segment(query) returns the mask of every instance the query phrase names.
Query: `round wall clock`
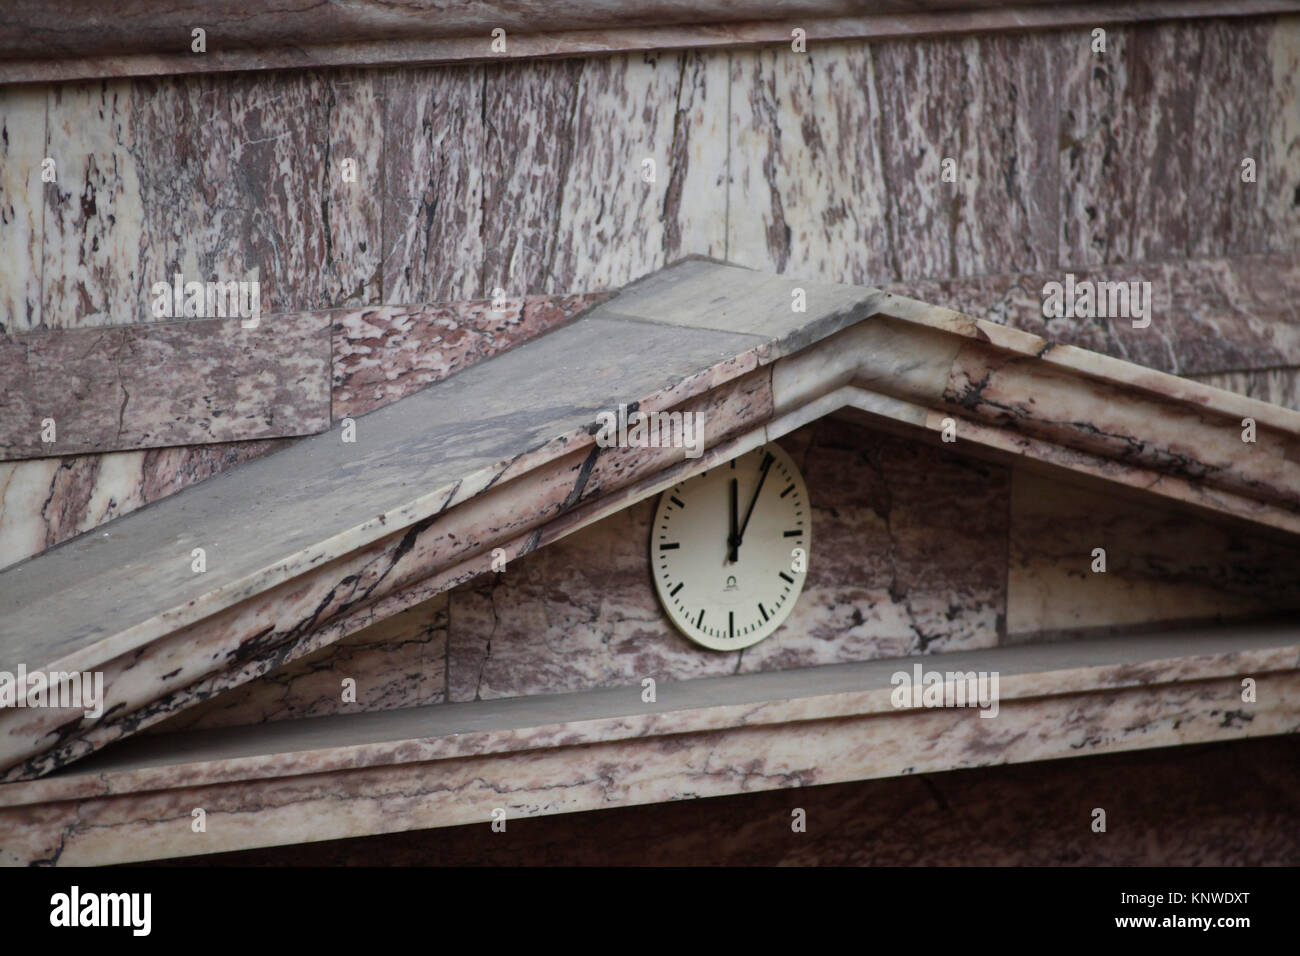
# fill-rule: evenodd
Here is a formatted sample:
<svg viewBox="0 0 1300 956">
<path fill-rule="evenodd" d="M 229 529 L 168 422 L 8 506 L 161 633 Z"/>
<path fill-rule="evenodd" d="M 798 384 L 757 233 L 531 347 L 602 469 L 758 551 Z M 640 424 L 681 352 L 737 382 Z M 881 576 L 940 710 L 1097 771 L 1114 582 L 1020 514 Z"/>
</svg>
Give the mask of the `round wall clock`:
<svg viewBox="0 0 1300 956">
<path fill-rule="evenodd" d="M 810 550 L 811 514 L 806 486 L 792 458 L 776 444 L 768 444 L 683 482 L 662 494 L 654 520 L 650 544 L 653 576 L 659 600 L 676 627 L 691 640 L 714 650 L 733 650 L 748 647 L 773 633 L 790 613 L 803 587 Z"/>
</svg>

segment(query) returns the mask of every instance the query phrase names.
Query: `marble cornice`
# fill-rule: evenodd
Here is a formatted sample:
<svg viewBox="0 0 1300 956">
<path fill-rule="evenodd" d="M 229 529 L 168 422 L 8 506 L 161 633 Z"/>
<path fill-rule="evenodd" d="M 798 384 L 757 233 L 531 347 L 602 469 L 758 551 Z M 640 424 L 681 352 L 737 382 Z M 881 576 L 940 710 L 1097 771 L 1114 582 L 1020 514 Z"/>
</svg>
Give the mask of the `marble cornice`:
<svg viewBox="0 0 1300 956">
<path fill-rule="evenodd" d="M 1290 533 L 1300 532 L 1300 413 L 1072 346 L 1056 345 L 1036 335 L 898 297 L 881 309 L 881 320 L 852 328 L 778 364 L 773 371 L 774 414 L 791 422 L 777 434 L 846 406 L 875 418 L 941 435 L 946 420 L 957 422 L 957 440 L 1058 467 Z M 1256 442 L 1241 439 L 1247 418 L 1255 422 Z"/>
<path fill-rule="evenodd" d="M 693 258 L 644 279 L 569 324 L 358 419 L 358 443 L 341 444 L 339 427 L 237 468 L 0 573 L 0 669 L 103 670 L 108 703 L 97 722 L 49 710 L 0 710 L 0 751 L 10 779 L 42 775 L 488 569 L 495 547 L 514 558 L 708 466 L 846 406 L 911 432 L 935 437 L 948 417 L 956 422 L 956 449 L 1011 454 L 1176 500 L 1286 535 L 1300 531 L 1299 414 L 883 292 L 782 278 Z M 634 401 L 641 409 L 703 410 L 709 450 L 696 460 L 675 449 L 598 448 L 593 437 L 595 414 Z M 208 572 L 192 574 L 189 556 L 193 546 L 210 547 Z M 1242 444 L 1240 418 L 1256 418 L 1259 442 Z M 790 311 L 795 287 L 807 292 L 808 312 Z"/>
<path fill-rule="evenodd" d="M 809 42 L 1105 25 L 1184 18 L 1264 15 L 1297 11 L 1296 0 L 1143 0 L 1131 3 L 1088 2 L 1057 4 L 1036 0 L 952 0 L 940 9 L 919 0 L 867 4 L 856 0 L 783 0 L 776 4 L 666 1 L 645 6 L 592 5 L 572 2 L 539 5 L 525 0 L 510 0 L 465 6 L 425 0 L 401 7 L 364 2 L 320 12 L 319 5 L 305 2 L 251 14 L 245 0 L 231 0 L 197 9 L 145 0 L 117 6 L 112 16 L 87 17 L 89 0 L 20 0 L 7 10 L 7 24 L 0 28 L 0 83 L 47 82 L 113 77 L 347 66 L 407 65 L 586 55 L 643 50 L 789 45 L 793 29 L 804 29 Z M 491 52 L 491 31 L 505 29 L 509 43 L 505 54 Z M 207 52 L 190 52 L 192 28 L 207 30 Z M 31 35 L 38 30 L 44 41 L 40 56 L 31 56 Z"/>
<path fill-rule="evenodd" d="M 1293 623 L 1260 623 L 1016 648 L 1009 647 L 659 685 L 657 702 L 644 703 L 639 686 L 331 717 L 136 739 L 55 776 L 0 787 L 0 863 L 102 864 L 486 821 L 499 806 L 515 817 L 842 781 L 1293 732 L 1300 727 L 1300 634 Z M 924 670 L 999 674 L 997 718 L 984 720 L 977 709 L 895 706 L 892 674 Z M 1241 676 L 1256 680 L 1257 703 L 1242 703 Z M 198 835 L 189 827 L 193 808 L 204 809 L 208 830 Z"/>
</svg>

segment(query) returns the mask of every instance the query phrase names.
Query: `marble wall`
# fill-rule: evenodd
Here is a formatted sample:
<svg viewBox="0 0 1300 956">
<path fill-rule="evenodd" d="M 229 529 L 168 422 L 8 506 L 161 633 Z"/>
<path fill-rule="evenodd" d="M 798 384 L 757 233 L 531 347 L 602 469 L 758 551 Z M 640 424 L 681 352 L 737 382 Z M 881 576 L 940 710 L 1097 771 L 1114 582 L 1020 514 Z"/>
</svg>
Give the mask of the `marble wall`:
<svg viewBox="0 0 1300 956">
<path fill-rule="evenodd" d="M 1300 235 L 1300 17 L 1217 20 L 1115 27 L 1106 54 L 1093 54 L 1087 29 L 814 45 L 805 55 L 782 50 L 659 53 L 392 70 L 318 70 L 0 87 L 4 176 L 0 177 L 3 327 L 11 331 L 147 321 L 147 285 L 172 273 L 261 277 L 264 313 L 489 297 L 497 285 L 514 295 L 613 289 L 687 252 L 717 255 L 757 268 L 866 284 L 1296 251 Z M 40 159 L 54 158 L 58 181 L 41 183 Z M 1239 181 L 1244 157 L 1256 159 L 1257 183 Z M 355 160 L 357 182 L 343 181 L 343 160 Z M 943 159 L 954 159 L 955 183 L 941 179 Z"/>
<path fill-rule="evenodd" d="M 0 337 L 9 341 L 149 322 L 149 286 L 167 277 L 258 279 L 265 313 L 325 316 L 331 334 L 329 416 L 359 415 L 561 324 L 606 293 L 692 252 L 794 276 L 875 285 L 1296 408 L 1300 395 L 1300 16 L 1139 24 L 1110 29 L 1104 56 L 1090 51 L 1090 29 L 815 44 L 805 56 L 781 48 L 653 53 L 420 68 L 309 70 L 0 87 Z M 805 590 L 785 630 L 743 653 L 704 653 L 676 633 L 654 601 L 645 549 L 654 501 L 637 504 L 569 537 L 151 728 L 149 733 L 561 691 L 968 649 L 1300 608 L 1297 549 L 1208 521 L 829 418 L 782 439 L 806 473 L 814 506 L 814 557 Z M 788 820 L 789 793 L 736 798 L 747 862 L 915 862 L 915 848 L 876 840 L 882 821 L 907 816 L 919 792 L 942 810 L 916 819 L 934 828 L 993 826 L 997 837 L 952 846 L 952 862 L 1295 862 L 1293 845 L 1264 849 L 1260 833 L 1290 832 L 1273 804 L 1197 802 L 1186 765 L 1144 754 L 1119 756 L 1087 780 L 1137 807 L 1152 774 L 1182 800 L 1180 817 L 1164 802 L 1136 820 L 1200 820 L 1195 841 L 1171 824 L 1162 854 L 1146 839 L 1099 845 L 1060 794 L 1078 790 L 1078 774 L 1024 767 L 934 782 L 883 781 L 798 795 L 853 839 L 775 848 L 761 839 L 763 806 Z M 0 462 L 0 566 L 12 563 L 292 440 L 279 438 Z M 700 855 L 698 806 L 609 813 L 604 831 L 577 817 L 527 823 L 552 829 L 530 852 L 543 861 L 599 845 L 643 863 L 645 821 L 659 821 L 663 861 Z M 1145 330 L 1121 320 L 1044 320 L 1041 287 L 1063 275 L 1153 282 L 1155 317 Z M 1267 790 L 1282 743 L 1257 742 L 1250 771 Z M 449 844 L 445 859 L 481 853 L 469 840 Z M 1090 571 L 1093 547 L 1107 548 L 1107 573 Z M 1275 814 L 1265 827 L 1242 826 L 1255 812 Z M 510 301 L 504 313 L 486 307 L 498 290 Z M 1255 183 L 1240 180 L 1244 158 L 1255 161 Z M 1214 765 L 1237 780 L 1239 767 L 1226 757 Z M 53 158 L 57 180 L 41 180 L 44 158 Z M 355 859 L 327 845 L 321 859 Z"/>
<path fill-rule="evenodd" d="M 1263 538 L 1230 525 L 1192 519 L 1186 514 L 1116 496 L 1114 491 L 1062 482 L 1019 468 L 1012 477 L 1010 499 L 1011 525 L 1007 586 L 1006 637 L 1011 643 L 1173 622 L 1187 622 L 1246 617 L 1271 609 L 1300 609 L 1300 547 Z M 1093 571 L 1095 548 L 1105 550 L 1105 572 Z"/>
<path fill-rule="evenodd" d="M 383 304 L 388 305 L 490 298 L 498 286 L 509 296 L 616 288 L 686 253 L 723 254 L 728 81 L 725 55 L 653 53 L 590 59 L 393 70 L 292 72 L 129 80 L 0 89 L 7 171 L 3 184 L 4 309 L 0 326 L 11 332 L 149 321 L 149 287 L 179 271 L 188 277 L 259 278 L 264 314 Z M 57 182 L 41 183 L 43 156 L 54 158 Z M 655 160 L 654 182 L 645 182 L 644 159 Z M 345 180 L 344 160 L 355 161 L 356 182 Z"/>
<path fill-rule="evenodd" d="M 455 349 L 461 330 L 479 339 L 472 299 L 570 295 L 614 289 L 684 254 L 701 253 L 796 276 L 878 284 L 1070 341 L 1272 399 L 1293 396 L 1300 355 L 1293 292 L 1300 278 L 1300 16 L 1115 26 L 1105 55 L 1092 54 L 1088 29 L 813 45 L 805 55 L 780 48 L 673 52 L 403 69 L 310 70 L 0 87 L 0 330 L 8 335 L 146 321 L 149 284 L 178 270 L 195 278 L 258 278 L 267 313 L 348 309 L 335 324 L 334 414 L 360 411 L 388 393 L 373 370 L 422 383 L 554 326 L 524 317 L 493 331 L 490 346 Z M 276 445 L 272 440 L 0 463 L 0 564 L 9 564 Z M 1117 322 L 1045 323 L 1036 305 L 1042 282 L 1065 271 L 1156 281 L 1157 317 L 1146 331 Z M 449 302 L 440 334 L 404 335 L 401 313 L 383 313 L 382 330 L 365 327 L 376 307 Z M 1240 160 L 1256 159 L 1257 183 L 1240 183 Z M 395 353 L 393 370 L 356 345 Z M 58 180 L 41 182 L 41 160 L 53 158 Z M 955 159 L 956 183 L 942 181 L 942 159 Z M 343 160 L 355 160 L 357 182 L 344 181 Z"/>
<path fill-rule="evenodd" d="M 730 256 L 742 264 L 870 284 L 927 278 L 1069 269 L 1250 253 L 1294 251 L 1300 238 L 1300 154 L 1300 19 L 1138 25 L 1109 30 L 1106 54 L 1093 54 L 1086 30 L 845 45 L 796 57 L 772 50 L 733 56 L 733 133 Z M 1242 183 L 1238 174 L 1243 157 L 1256 159 L 1258 182 Z M 944 158 L 955 159 L 955 183 L 941 180 Z"/>
</svg>

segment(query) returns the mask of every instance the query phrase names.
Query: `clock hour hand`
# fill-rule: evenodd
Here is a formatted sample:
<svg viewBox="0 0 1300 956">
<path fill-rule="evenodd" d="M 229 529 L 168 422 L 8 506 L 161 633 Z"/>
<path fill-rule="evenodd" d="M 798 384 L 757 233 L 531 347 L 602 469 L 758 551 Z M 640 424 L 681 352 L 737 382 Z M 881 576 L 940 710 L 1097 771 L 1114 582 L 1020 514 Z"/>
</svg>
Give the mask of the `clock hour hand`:
<svg viewBox="0 0 1300 956">
<path fill-rule="evenodd" d="M 738 560 L 738 549 L 740 542 L 740 536 L 738 530 L 738 479 L 732 478 L 730 482 L 730 507 L 728 545 L 728 562 L 734 562 Z"/>
<path fill-rule="evenodd" d="M 733 553 L 738 553 L 738 549 L 743 541 L 743 537 L 769 470 L 774 461 L 774 458 L 769 451 L 765 456 L 762 463 L 760 477 L 755 491 L 750 503 L 743 523 L 735 540 L 735 547 Z"/>
</svg>

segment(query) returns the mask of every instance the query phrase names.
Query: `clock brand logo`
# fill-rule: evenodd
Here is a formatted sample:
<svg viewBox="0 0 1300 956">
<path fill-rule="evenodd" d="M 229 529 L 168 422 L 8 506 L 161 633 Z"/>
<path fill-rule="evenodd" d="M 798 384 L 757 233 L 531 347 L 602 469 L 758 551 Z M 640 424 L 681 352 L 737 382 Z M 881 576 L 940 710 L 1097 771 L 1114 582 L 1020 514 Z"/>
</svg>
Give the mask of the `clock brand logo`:
<svg viewBox="0 0 1300 956">
<path fill-rule="evenodd" d="M 627 404 L 618 405 L 618 412 L 604 411 L 597 415 L 598 428 L 596 440 L 599 447 L 644 448 L 659 448 L 678 447 L 686 449 L 686 458 L 698 458 L 704 449 L 704 414 L 700 412 L 644 412 L 634 409 L 629 412 Z"/>
<path fill-rule="evenodd" d="M 996 718 L 999 708 L 999 672 L 955 672 L 923 671 L 919 663 L 914 665 L 913 672 L 898 671 L 893 674 L 890 683 L 896 687 L 891 694 L 891 703 L 898 708 L 981 707 L 980 718 Z"/>
</svg>

